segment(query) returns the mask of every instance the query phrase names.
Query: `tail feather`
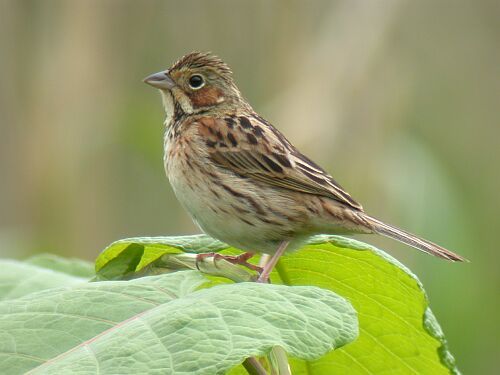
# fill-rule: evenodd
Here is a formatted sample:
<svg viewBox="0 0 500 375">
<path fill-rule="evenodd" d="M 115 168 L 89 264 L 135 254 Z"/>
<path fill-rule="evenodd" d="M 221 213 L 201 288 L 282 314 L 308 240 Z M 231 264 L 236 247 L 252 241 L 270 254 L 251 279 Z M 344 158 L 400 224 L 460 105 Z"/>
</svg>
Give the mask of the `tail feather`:
<svg viewBox="0 0 500 375">
<path fill-rule="evenodd" d="M 375 232 L 406 244 L 426 253 L 451 261 L 468 261 L 465 258 L 429 241 L 425 240 L 405 231 L 382 222 L 367 215 L 364 218 L 370 223 L 374 231 Z"/>
</svg>

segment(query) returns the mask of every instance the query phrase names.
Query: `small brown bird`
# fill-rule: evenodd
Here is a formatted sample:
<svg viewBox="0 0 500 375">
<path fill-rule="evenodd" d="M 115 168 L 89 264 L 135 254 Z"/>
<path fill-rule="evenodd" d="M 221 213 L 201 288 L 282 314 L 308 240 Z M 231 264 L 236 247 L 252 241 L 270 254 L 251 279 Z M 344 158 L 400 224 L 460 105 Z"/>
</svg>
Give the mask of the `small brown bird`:
<svg viewBox="0 0 500 375">
<path fill-rule="evenodd" d="M 253 110 L 235 85 L 230 68 L 219 58 L 207 53 L 194 52 L 183 57 L 167 70 L 149 76 L 143 81 L 160 90 L 166 112 L 164 146 L 164 163 L 167 175 L 178 199 L 202 230 L 211 236 L 247 252 L 232 260 L 244 264 L 254 252 L 273 254 L 261 275 L 261 280 L 266 280 L 271 269 L 284 252 L 296 249 L 311 236 L 319 233 L 336 234 L 373 233 L 390 237 L 427 253 L 452 261 L 463 261 L 462 257 L 442 247 L 369 216 L 363 209 L 326 171 L 300 152 L 272 125 Z"/>
</svg>

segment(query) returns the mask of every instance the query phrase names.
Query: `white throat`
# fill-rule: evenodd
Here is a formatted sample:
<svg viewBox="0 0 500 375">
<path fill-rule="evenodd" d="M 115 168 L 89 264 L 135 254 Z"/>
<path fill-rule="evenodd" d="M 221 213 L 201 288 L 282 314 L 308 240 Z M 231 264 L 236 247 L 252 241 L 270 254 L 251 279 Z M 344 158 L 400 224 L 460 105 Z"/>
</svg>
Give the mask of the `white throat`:
<svg viewBox="0 0 500 375">
<path fill-rule="evenodd" d="M 168 127 L 173 124 L 172 123 L 175 109 L 173 97 L 170 91 L 160 90 L 161 95 L 166 116 L 164 123 L 165 126 Z"/>
</svg>

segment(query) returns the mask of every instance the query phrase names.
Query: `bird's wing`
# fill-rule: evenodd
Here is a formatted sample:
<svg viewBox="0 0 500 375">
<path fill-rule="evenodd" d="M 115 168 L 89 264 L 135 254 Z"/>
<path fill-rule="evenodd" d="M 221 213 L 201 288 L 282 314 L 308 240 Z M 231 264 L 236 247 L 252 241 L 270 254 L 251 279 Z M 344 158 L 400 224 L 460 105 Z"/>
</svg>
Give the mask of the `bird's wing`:
<svg viewBox="0 0 500 375">
<path fill-rule="evenodd" d="M 199 133 L 205 141 L 210 159 L 220 167 L 230 171 L 238 175 L 281 188 L 311 194 L 324 196 L 333 199 L 354 209 L 362 211 L 362 206 L 354 200 L 350 196 L 328 173 L 301 153 L 276 129 L 269 123 L 256 114 L 233 116 L 217 119 L 210 117 L 202 117 L 197 120 Z"/>
</svg>

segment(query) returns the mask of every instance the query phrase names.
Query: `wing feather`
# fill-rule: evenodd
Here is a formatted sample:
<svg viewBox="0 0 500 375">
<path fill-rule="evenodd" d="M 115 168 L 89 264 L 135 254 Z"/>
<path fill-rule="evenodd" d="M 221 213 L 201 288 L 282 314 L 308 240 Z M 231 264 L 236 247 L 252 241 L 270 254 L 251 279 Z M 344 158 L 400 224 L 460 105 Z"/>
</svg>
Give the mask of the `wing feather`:
<svg viewBox="0 0 500 375">
<path fill-rule="evenodd" d="M 250 116 L 234 116 L 216 120 L 207 117 L 198 119 L 199 133 L 205 140 L 210 157 L 218 166 L 234 173 L 257 181 L 288 190 L 323 196 L 333 199 L 354 209 L 362 211 L 362 206 L 358 203 L 323 169 L 297 150 L 281 133 L 265 120 L 254 114 Z"/>
</svg>

